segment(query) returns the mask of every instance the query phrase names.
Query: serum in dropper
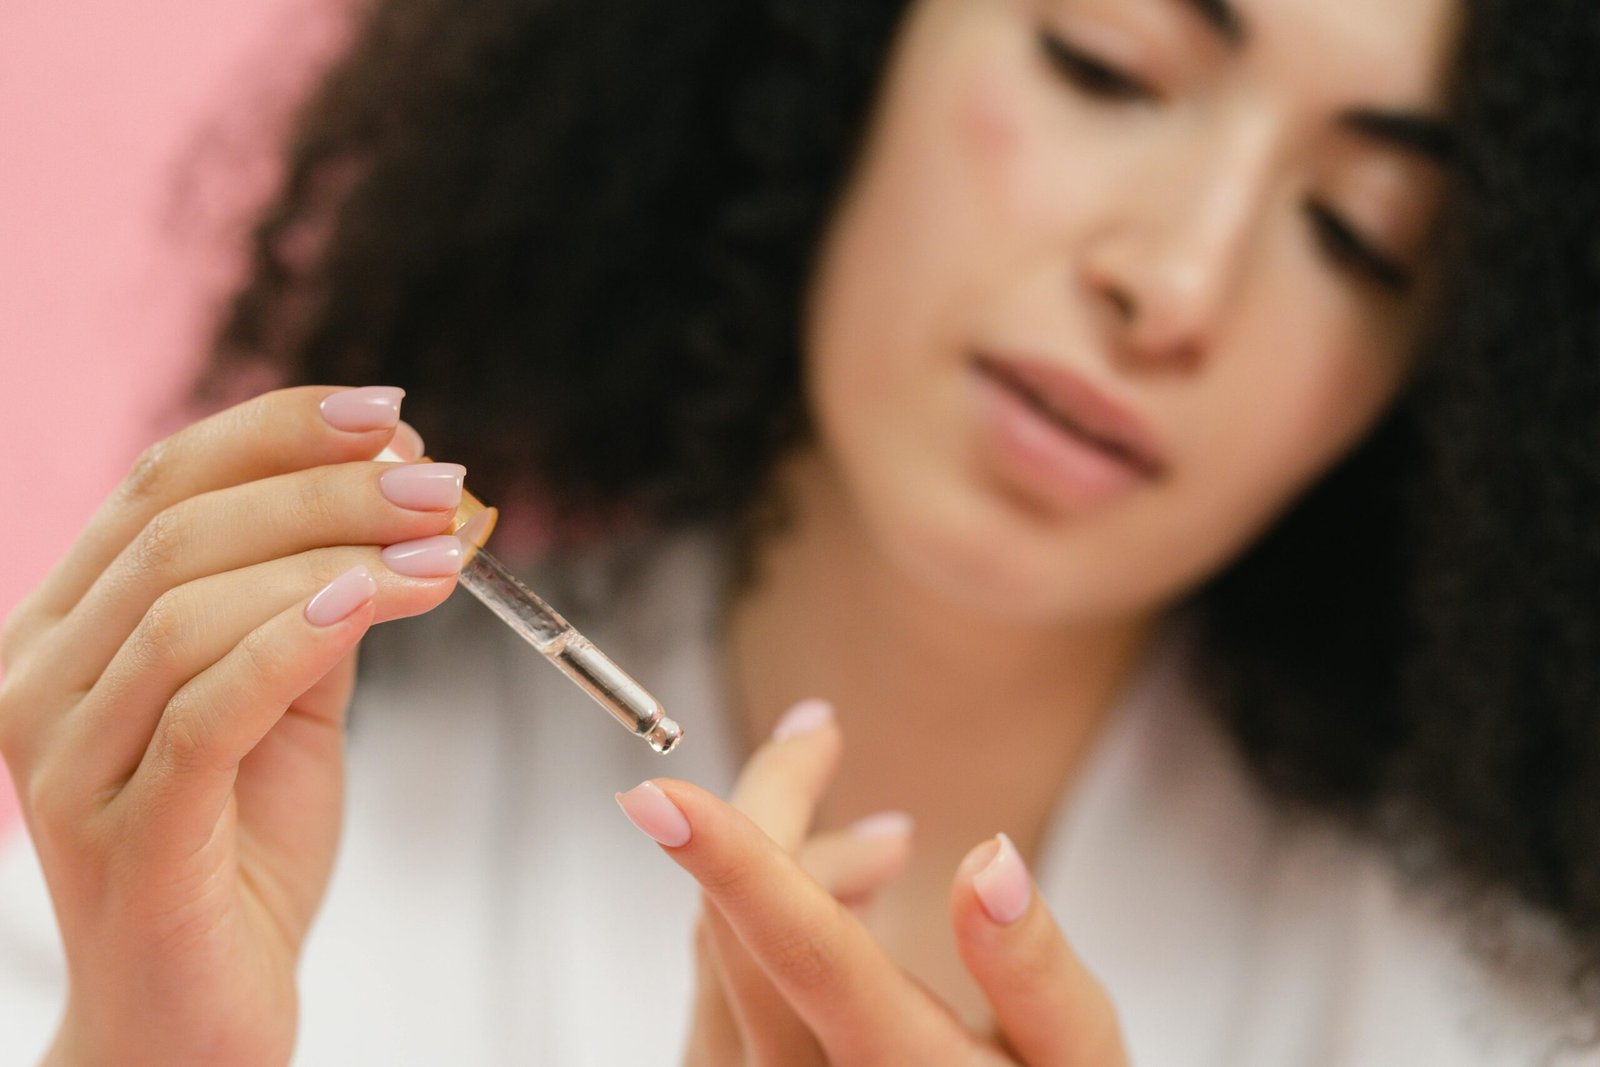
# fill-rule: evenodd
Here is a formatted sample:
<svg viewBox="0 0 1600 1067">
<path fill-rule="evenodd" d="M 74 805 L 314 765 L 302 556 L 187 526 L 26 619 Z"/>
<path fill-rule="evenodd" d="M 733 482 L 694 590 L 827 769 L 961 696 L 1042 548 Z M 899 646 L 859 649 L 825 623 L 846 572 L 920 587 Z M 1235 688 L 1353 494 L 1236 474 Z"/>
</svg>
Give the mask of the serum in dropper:
<svg viewBox="0 0 1600 1067">
<path fill-rule="evenodd" d="M 660 703 L 640 684 L 588 640 L 482 547 L 493 530 L 498 512 L 464 490 L 450 531 L 462 540 L 466 558 L 460 573 L 460 583 L 590 696 L 626 728 L 642 738 L 658 753 L 669 753 L 684 736 L 680 725 L 666 716 Z M 380 461 L 404 461 L 388 447 L 376 457 Z"/>
</svg>

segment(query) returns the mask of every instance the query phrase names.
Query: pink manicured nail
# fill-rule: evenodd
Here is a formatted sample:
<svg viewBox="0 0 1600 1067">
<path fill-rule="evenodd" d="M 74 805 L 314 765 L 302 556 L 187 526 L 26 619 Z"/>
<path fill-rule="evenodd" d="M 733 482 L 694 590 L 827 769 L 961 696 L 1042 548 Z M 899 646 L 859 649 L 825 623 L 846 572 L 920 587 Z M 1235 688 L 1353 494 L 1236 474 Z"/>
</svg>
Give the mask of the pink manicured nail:
<svg viewBox="0 0 1600 1067">
<path fill-rule="evenodd" d="M 428 463 L 393 465 L 379 476 L 380 491 L 391 502 L 401 507 L 416 510 L 453 510 L 458 507 L 462 496 L 465 468 L 457 463 Z"/>
<path fill-rule="evenodd" d="M 855 837 L 868 838 L 909 837 L 914 830 L 914 819 L 907 813 L 900 811 L 885 811 L 865 817 L 850 824 L 846 829 Z"/>
<path fill-rule="evenodd" d="M 691 839 L 691 828 L 685 816 L 653 782 L 647 781 L 626 792 L 615 794 L 617 802 L 632 823 L 649 837 L 667 847 L 681 847 Z"/>
<path fill-rule="evenodd" d="M 1027 910 L 1031 894 L 1030 878 L 1025 865 L 1009 836 L 1002 832 L 997 837 L 999 845 L 996 855 L 973 877 L 974 888 L 986 912 L 997 924 L 1008 925 L 1020 919 Z"/>
<path fill-rule="evenodd" d="M 464 557 L 463 544 L 456 536 L 446 534 L 398 543 L 387 547 L 380 554 L 385 564 L 396 573 L 410 577 L 427 578 L 443 577 L 455 574 L 460 570 Z"/>
<path fill-rule="evenodd" d="M 384 386 L 371 386 L 347 390 L 330 395 L 321 402 L 320 409 L 325 420 L 336 429 L 347 432 L 362 432 L 395 427 L 399 421 L 401 401 L 405 394 L 402 388 Z"/>
<path fill-rule="evenodd" d="M 413 462 L 421 458 L 425 453 L 425 444 L 419 433 L 407 422 L 399 420 L 389 446 L 406 462 Z"/>
<path fill-rule="evenodd" d="M 781 741 L 817 730 L 833 719 L 833 708 L 827 701 L 819 699 L 806 699 L 795 704 L 781 717 L 774 730 L 772 737 L 774 741 Z"/>
<path fill-rule="evenodd" d="M 376 596 L 377 584 L 364 565 L 356 565 L 331 581 L 308 602 L 304 611 L 305 619 L 314 626 L 327 627 L 343 619 Z"/>
</svg>

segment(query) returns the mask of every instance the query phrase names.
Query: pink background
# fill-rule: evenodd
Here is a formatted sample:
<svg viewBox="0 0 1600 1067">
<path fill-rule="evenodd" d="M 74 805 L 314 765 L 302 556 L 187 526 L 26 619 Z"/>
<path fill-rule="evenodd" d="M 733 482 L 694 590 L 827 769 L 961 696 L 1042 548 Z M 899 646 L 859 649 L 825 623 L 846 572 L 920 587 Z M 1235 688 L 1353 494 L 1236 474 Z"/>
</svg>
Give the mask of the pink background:
<svg viewBox="0 0 1600 1067">
<path fill-rule="evenodd" d="M 210 311 L 231 272 L 229 219 L 236 219 L 272 174 L 263 147 L 296 87 L 336 39 L 335 23 L 300 0 L 149 0 L 127 5 L 94 0 L 7 0 L 0 4 L 0 455 L 0 496 L 14 517 L 0 534 L 0 616 L 8 612 L 59 558 L 140 449 L 183 420 L 171 403 L 201 351 Z M 0 835 L 15 827 L 15 802 L 0 767 Z"/>
</svg>

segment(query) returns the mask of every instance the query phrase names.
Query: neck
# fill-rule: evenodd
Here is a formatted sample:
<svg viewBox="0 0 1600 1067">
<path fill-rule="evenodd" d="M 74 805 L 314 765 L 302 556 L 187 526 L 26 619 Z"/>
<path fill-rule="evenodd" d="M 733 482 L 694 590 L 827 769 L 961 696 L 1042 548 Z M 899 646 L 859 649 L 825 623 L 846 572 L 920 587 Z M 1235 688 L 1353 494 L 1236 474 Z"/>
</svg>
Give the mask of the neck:
<svg viewBox="0 0 1600 1067">
<path fill-rule="evenodd" d="M 768 735 L 778 715 L 796 700 L 817 695 L 833 701 L 845 738 L 845 757 L 818 823 L 821 829 L 884 808 L 908 809 L 920 821 L 919 839 L 945 829 L 966 847 L 998 829 L 1007 829 L 1025 849 L 1035 839 L 1054 798 L 1071 777 L 1148 642 L 1151 617 L 1108 621 L 1038 622 L 980 616 L 904 573 L 878 549 L 823 459 L 809 453 L 786 464 L 781 481 L 796 521 L 753 547 L 753 580 L 731 600 L 727 620 L 734 721 L 743 729 L 746 751 Z M 976 817 L 986 821 L 976 838 L 967 822 Z"/>
</svg>

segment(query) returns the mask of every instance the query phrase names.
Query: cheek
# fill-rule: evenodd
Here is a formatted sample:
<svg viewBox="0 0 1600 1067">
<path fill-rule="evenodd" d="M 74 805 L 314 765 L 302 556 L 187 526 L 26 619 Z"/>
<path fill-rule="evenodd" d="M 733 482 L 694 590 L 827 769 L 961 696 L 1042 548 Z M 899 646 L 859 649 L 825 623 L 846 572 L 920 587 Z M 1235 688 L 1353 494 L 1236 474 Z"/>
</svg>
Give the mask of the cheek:
<svg viewBox="0 0 1600 1067">
<path fill-rule="evenodd" d="M 954 103 L 953 140 L 960 155 L 970 210 L 981 213 L 987 232 L 1008 234 L 1025 249 L 1036 244 L 1043 248 L 1058 222 L 1063 187 L 1083 181 L 1072 159 L 1061 155 L 1067 148 L 1083 149 L 1082 135 L 1059 127 L 1061 117 L 1051 115 L 1047 90 L 1039 84 L 1027 35 L 1016 27 L 1007 27 L 989 54 L 971 68 L 958 88 Z"/>
<path fill-rule="evenodd" d="M 1259 264 L 1243 287 L 1241 303 L 1214 351 L 1205 400 L 1214 473 L 1232 479 L 1225 471 L 1251 472 L 1241 490 L 1269 498 L 1264 506 L 1282 505 L 1278 498 L 1295 496 L 1347 453 L 1382 415 L 1404 382 L 1414 322 L 1398 307 L 1387 305 L 1332 265 L 1306 229 L 1297 203 L 1283 207 L 1259 248 Z"/>
<path fill-rule="evenodd" d="M 863 408 L 878 397 L 900 409 L 916 408 L 917 398 L 944 390 L 949 371 L 965 363 L 978 310 L 992 300 L 988 294 L 1018 258 L 1019 234 L 1034 232 L 1017 220 L 1028 211 L 1022 202 L 1041 182 L 1031 152 L 1019 77 L 996 59 L 993 44 L 987 49 L 963 46 L 901 73 L 892 86 L 853 183 L 836 216 L 814 280 L 808 319 L 807 346 L 812 405 Z"/>
<path fill-rule="evenodd" d="M 1261 341 L 1252 347 L 1260 354 L 1234 377 L 1241 392 L 1252 396 L 1264 417 L 1256 430 L 1260 447 L 1277 450 L 1289 481 L 1304 485 L 1340 459 L 1383 414 L 1404 380 L 1406 325 L 1350 303 L 1337 289 L 1308 283 L 1268 299 L 1273 308 L 1294 307 L 1293 318 L 1278 312 L 1264 323 Z"/>
<path fill-rule="evenodd" d="M 1024 132 L 1023 101 L 1014 77 L 990 63 L 974 71 L 961 91 L 955 126 L 956 141 L 967 151 L 968 165 L 977 185 L 986 189 L 994 199 L 1003 202 L 1024 189 L 1026 144 Z"/>
<path fill-rule="evenodd" d="M 1242 358 L 1217 380 L 1204 467 L 1210 474 L 1209 499 L 1203 500 L 1220 554 L 1225 556 L 1254 538 L 1354 447 L 1386 412 L 1402 385 L 1402 359 L 1392 339 L 1337 313 L 1318 319 L 1315 306 L 1301 291 L 1299 306 L 1308 313 L 1292 322 L 1271 321 L 1249 348 L 1258 358 Z"/>
</svg>

